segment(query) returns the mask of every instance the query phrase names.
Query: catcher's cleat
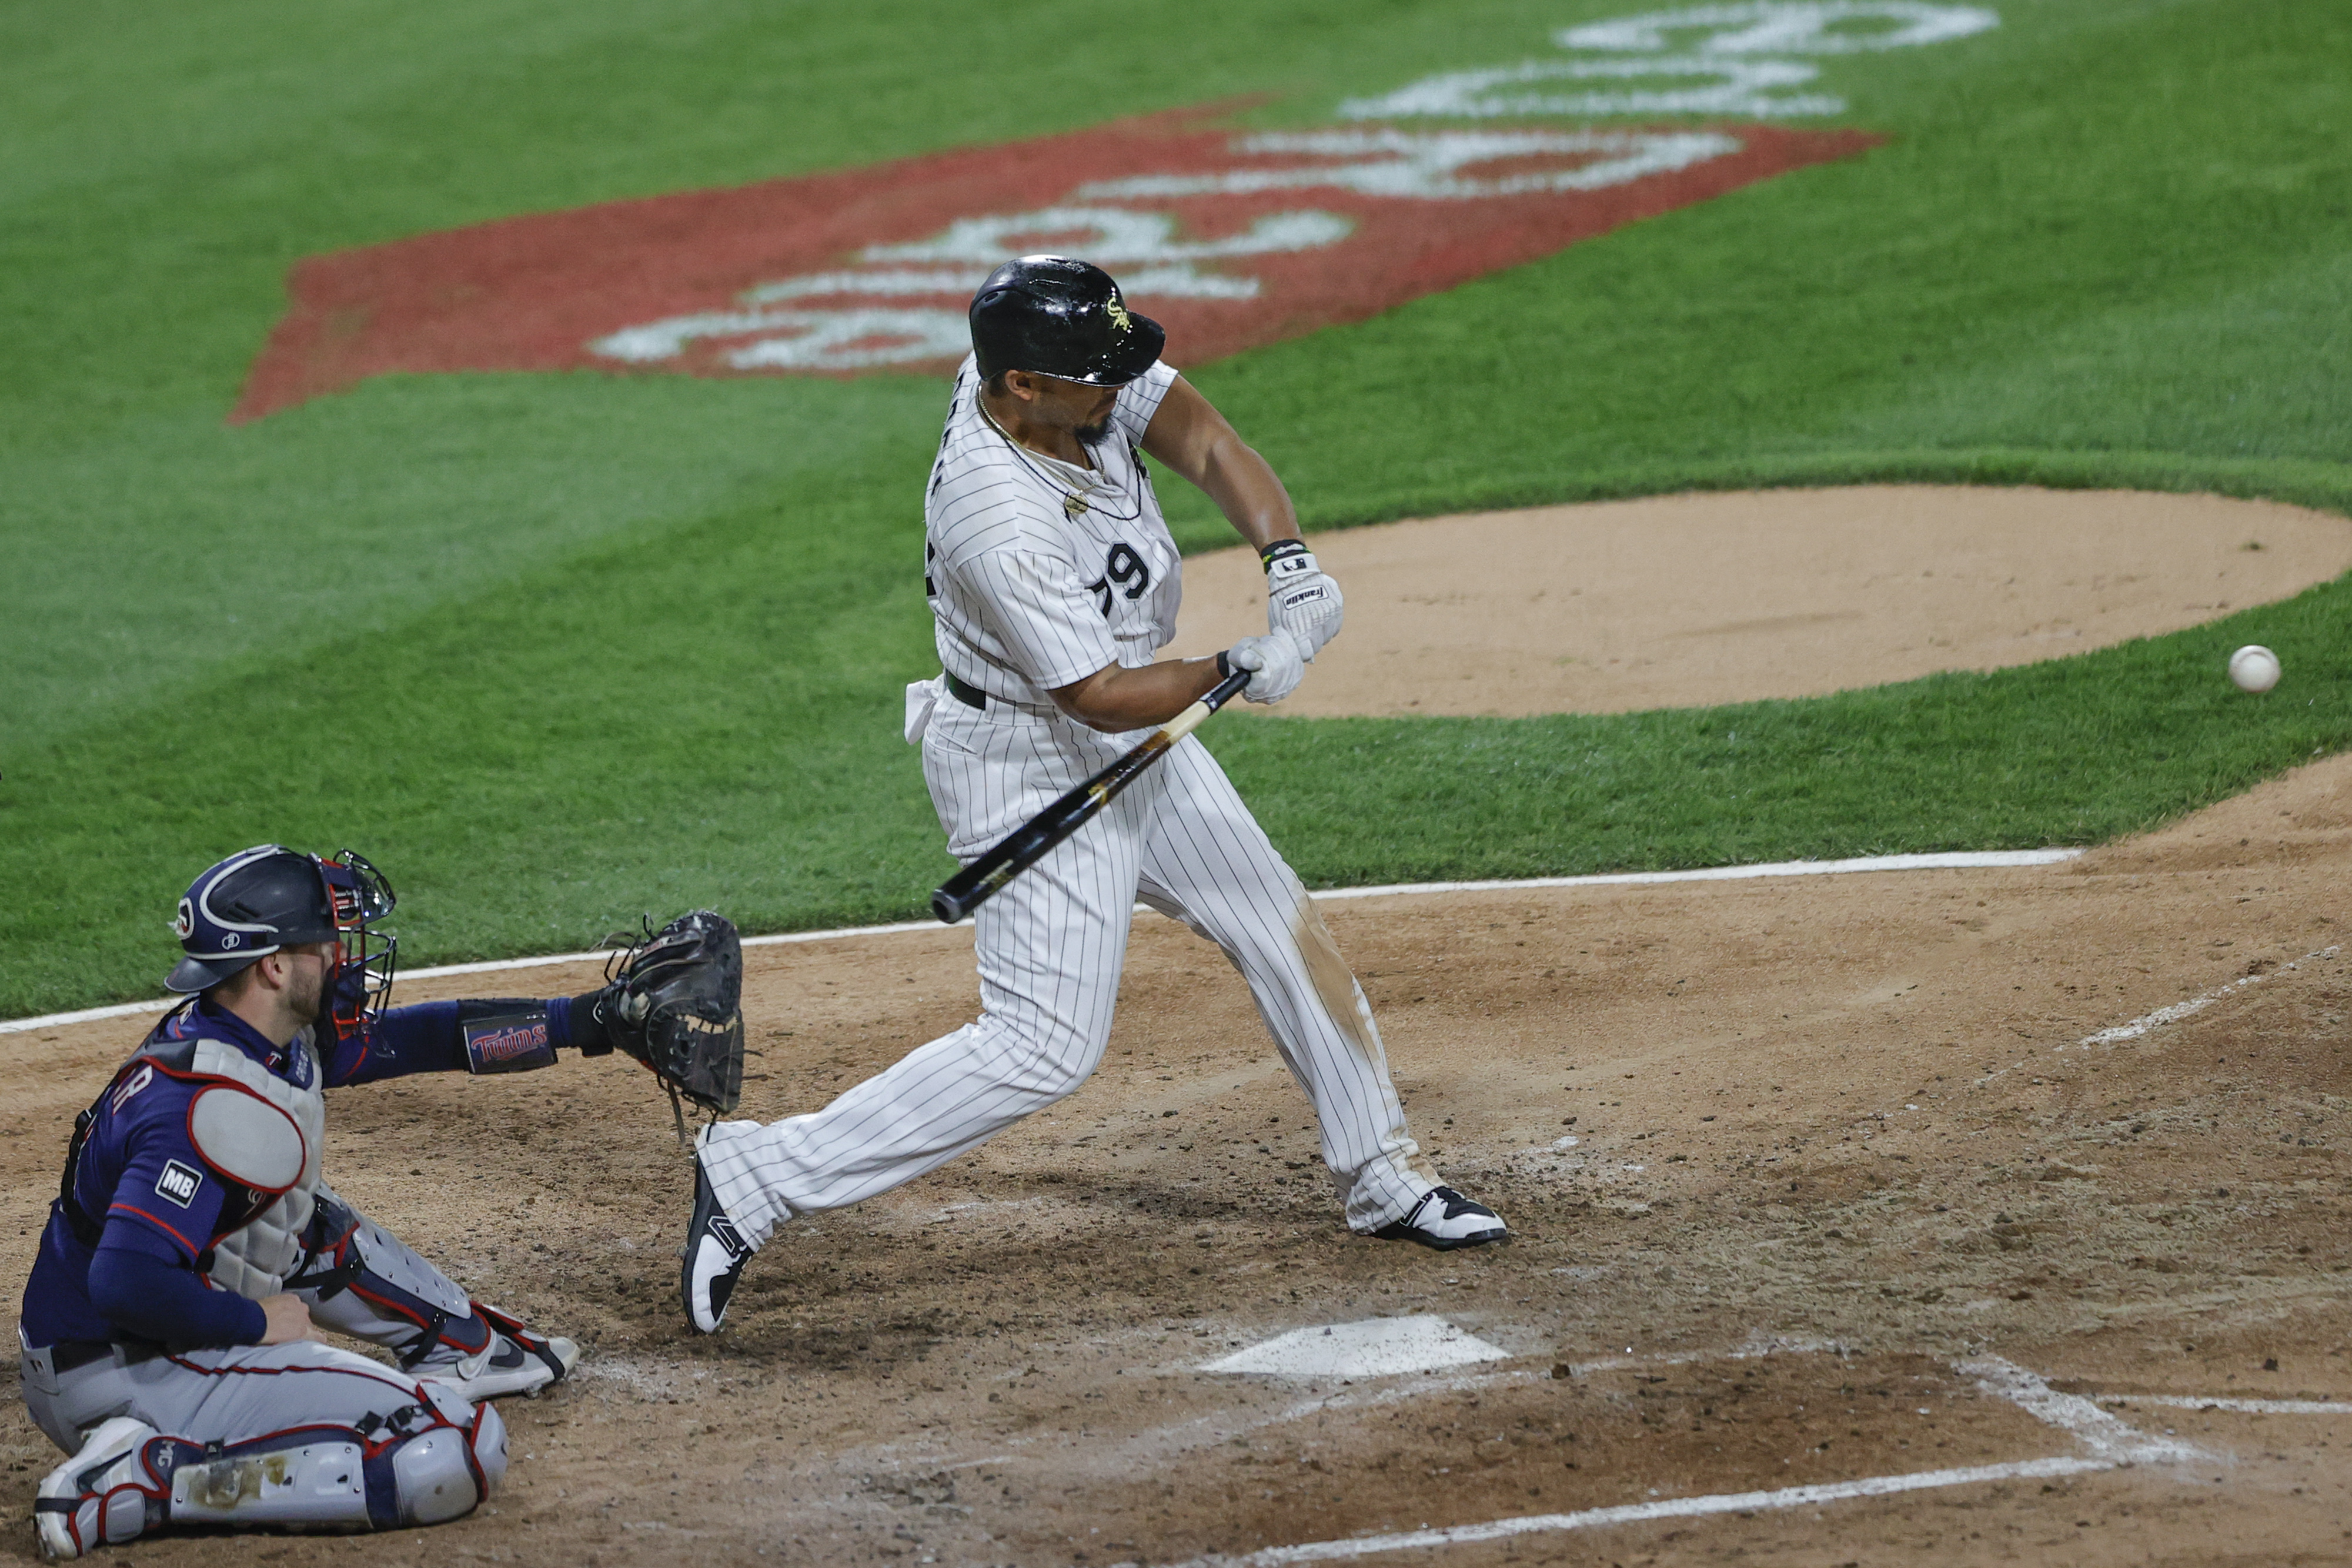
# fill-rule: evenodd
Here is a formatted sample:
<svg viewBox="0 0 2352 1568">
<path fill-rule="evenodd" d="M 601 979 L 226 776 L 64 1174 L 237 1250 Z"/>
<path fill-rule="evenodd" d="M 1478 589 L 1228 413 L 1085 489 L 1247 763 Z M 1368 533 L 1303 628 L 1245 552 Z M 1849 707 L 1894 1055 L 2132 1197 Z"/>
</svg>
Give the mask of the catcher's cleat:
<svg viewBox="0 0 2352 1568">
<path fill-rule="evenodd" d="M 493 1326 L 490 1341 L 484 1350 L 441 1367 L 420 1368 L 416 1375 L 431 1377 L 452 1388 L 471 1404 L 518 1394 L 532 1397 L 569 1375 L 580 1359 L 579 1346 L 568 1338 L 538 1335 L 509 1314 L 476 1303 L 476 1311 Z"/>
<path fill-rule="evenodd" d="M 703 1168 L 698 1152 L 694 1160 L 696 1177 L 694 1207 L 682 1255 L 681 1293 L 689 1321 L 702 1333 L 715 1333 L 722 1322 L 731 1293 L 754 1250 L 725 1212 Z"/>
<path fill-rule="evenodd" d="M 1447 1250 L 1499 1241 L 1507 1238 L 1507 1228 L 1494 1210 L 1468 1199 L 1450 1186 L 1439 1186 L 1427 1192 L 1404 1217 L 1371 1233 L 1379 1239 L 1414 1241 L 1435 1249 Z"/>
<path fill-rule="evenodd" d="M 52 1559 L 74 1559 L 102 1545 L 130 1541 L 160 1521 L 169 1495 L 169 1479 L 160 1479 L 144 1465 L 146 1443 L 158 1436 L 155 1428 L 125 1415 L 106 1420 L 91 1432 L 80 1449 L 56 1468 L 38 1485 L 35 1505 L 37 1538 L 44 1554 Z"/>
</svg>

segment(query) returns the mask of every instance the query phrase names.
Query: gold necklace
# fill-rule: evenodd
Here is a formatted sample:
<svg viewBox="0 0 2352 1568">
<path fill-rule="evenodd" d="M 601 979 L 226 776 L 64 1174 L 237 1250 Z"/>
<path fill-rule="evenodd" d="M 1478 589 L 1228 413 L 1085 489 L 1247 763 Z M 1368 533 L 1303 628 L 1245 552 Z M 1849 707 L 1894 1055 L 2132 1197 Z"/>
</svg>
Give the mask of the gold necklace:
<svg viewBox="0 0 2352 1568">
<path fill-rule="evenodd" d="M 1025 446 L 1009 434 L 987 406 L 982 390 L 975 388 L 975 404 L 992 428 L 1002 437 L 1028 468 L 1046 484 L 1047 487 L 1061 497 L 1066 518 L 1075 522 L 1090 509 L 1090 502 L 1077 490 L 1067 488 L 1048 470 L 1042 467 Z M 1142 508 L 1139 488 L 1134 511 L 1124 516 L 1105 513 L 1112 521 L 1133 521 L 1140 518 Z"/>
</svg>

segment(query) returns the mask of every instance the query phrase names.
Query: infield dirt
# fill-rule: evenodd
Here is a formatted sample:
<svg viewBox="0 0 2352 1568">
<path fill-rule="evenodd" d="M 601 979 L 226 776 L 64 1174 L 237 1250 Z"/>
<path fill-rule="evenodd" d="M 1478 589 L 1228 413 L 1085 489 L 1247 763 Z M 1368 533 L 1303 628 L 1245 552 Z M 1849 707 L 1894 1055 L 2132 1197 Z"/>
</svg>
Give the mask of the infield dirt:
<svg viewBox="0 0 2352 1568">
<path fill-rule="evenodd" d="M 182 1539 L 119 1550 L 127 1562 L 1166 1563 L 1369 1532 L 2079 1453 L 2075 1439 L 1982 1390 L 1952 1363 L 1989 1351 L 2083 1394 L 2352 1397 L 2346 1134 L 2352 1112 L 2352 963 L 2338 953 L 2352 855 L 2352 759 L 2334 758 L 2158 833 L 2053 868 L 1375 898 L 1324 905 L 1379 1014 L 1414 1125 L 1441 1170 L 1512 1220 L 1511 1245 L 1447 1257 L 1343 1232 L 1301 1094 L 1286 1081 L 1238 980 L 1181 927 L 1142 917 L 1106 1065 L 1076 1096 L 965 1159 L 864 1207 L 793 1223 L 753 1261 L 721 1335 L 695 1336 L 675 1299 L 689 1178 L 654 1086 L 620 1057 L 507 1081 L 410 1081 L 335 1094 L 328 1177 L 478 1291 L 586 1346 L 576 1379 L 540 1401 L 509 1401 L 514 1469 L 488 1510 L 446 1529 L 328 1541 Z M 2352 1419 L 2128 1406 L 2122 1420 L 2198 1445 L 2200 1460 L 1379 1555 L 1372 1563 L 2323 1563 L 2352 1558 Z M 757 1050 L 745 1114 L 801 1112 L 972 1011 L 968 933 L 945 930 L 754 949 L 747 1002 Z M 1 1113 L 13 1270 L 27 1267 L 69 1122 L 143 1026 L 118 1019 L 22 1040 L 19 1088 Z M 1290 1329 L 1405 1313 L 1439 1314 L 1512 1354 L 1484 1367 L 1353 1382 L 1211 1375 L 1201 1364 Z M 0 1448 L 14 1555 L 30 1557 L 32 1488 L 57 1458 L 9 1393 Z M 2090 1049 L 2084 1037 L 2235 983 L 2195 1016 Z M 530 971 L 512 989 L 585 989 L 585 967 Z M 405 985 L 404 1000 L 489 989 L 476 977 Z"/>
</svg>

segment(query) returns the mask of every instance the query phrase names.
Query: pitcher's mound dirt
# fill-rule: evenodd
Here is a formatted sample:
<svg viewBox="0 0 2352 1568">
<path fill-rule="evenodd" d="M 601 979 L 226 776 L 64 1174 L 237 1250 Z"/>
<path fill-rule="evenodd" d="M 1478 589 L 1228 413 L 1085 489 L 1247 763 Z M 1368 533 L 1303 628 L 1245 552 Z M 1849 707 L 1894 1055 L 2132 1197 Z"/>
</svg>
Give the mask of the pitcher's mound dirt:
<svg viewBox="0 0 2352 1568">
<path fill-rule="evenodd" d="M 2200 496 L 1958 486 L 1866 486 L 1684 496 L 1427 519 L 1318 533 L 1310 541 L 1348 597 L 1348 626 L 1279 712 L 1305 716 L 1610 712 L 1809 695 L 1914 678 L 1939 671 L 2017 665 L 2197 624 L 2235 609 L 2276 601 L 2352 569 L 2352 520 L 2284 505 Z M 1188 559 L 1179 656 L 1204 654 L 1265 630 L 1265 580 L 1254 552 L 1242 548 Z"/>
<path fill-rule="evenodd" d="M 2196 1460 L 1562 1531 L 1363 1559 L 1419 1568 L 1543 1563 L 1781 1565 L 2345 1562 L 2352 1416 L 2200 1407 L 2215 1397 L 2352 1401 L 2352 962 L 2341 952 L 2352 876 L 2352 758 L 2332 758 L 2155 834 L 2058 867 L 1382 897 L 1325 906 L 1379 1014 L 1413 1126 L 1442 1171 L 1513 1222 L 1512 1245 L 1451 1256 L 1352 1238 L 1341 1228 L 1312 1124 L 1237 978 L 1181 926 L 1141 919 L 1106 1063 L 1076 1094 L 970 1155 L 868 1204 L 791 1223 L 751 1264 L 725 1333 L 703 1339 L 679 1315 L 675 1257 L 691 1192 L 662 1101 L 621 1056 L 515 1077 L 404 1079 L 331 1095 L 329 1178 L 481 1295 L 582 1340 L 587 1357 L 568 1386 L 507 1407 L 514 1469 L 490 1508 L 457 1525 L 357 1539 L 162 1541 L 110 1552 L 128 1563 L 335 1563 L 1162 1564 L 1380 1532 L 2094 1453 L 1955 1364 L 1990 1353 L 2044 1375 L 2148 1435 L 2174 1429 Z M 745 1004 L 759 1057 L 743 1114 L 803 1112 L 972 1014 L 968 929 L 753 948 Z M 23 1278 L 72 1120 L 145 1025 L 122 1019 L 19 1036 L 0 1138 L 0 1270 Z M 1287 1380 L 1202 1372 L 1235 1348 L 1301 1328 L 1403 1314 L 1440 1315 L 1513 1357 L 1434 1375 Z M 0 1387 L 0 1556 L 30 1559 L 33 1487 L 58 1458 Z M 594 985 L 584 965 L 403 985 L 403 998 Z M 2199 996 L 2203 1009 L 2112 1044 L 2084 1039 Z"/>
</svg>

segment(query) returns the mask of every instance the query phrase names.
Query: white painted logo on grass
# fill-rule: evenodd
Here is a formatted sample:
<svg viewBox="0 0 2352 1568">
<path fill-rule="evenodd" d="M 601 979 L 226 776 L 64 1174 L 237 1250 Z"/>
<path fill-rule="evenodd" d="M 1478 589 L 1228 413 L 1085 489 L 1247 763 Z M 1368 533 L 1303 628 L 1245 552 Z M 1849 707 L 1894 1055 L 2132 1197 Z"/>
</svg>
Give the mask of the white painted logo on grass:
<svg viewBox="0 0 2352 1568">
<path fill-rule="evenodd" d="M 698 311 L 624 328 L 587 345 L 599 357 L 645 367 L 677 360 L 705 340 L 751 339 L 718 357 L 731 369 L 841 371 L 961 359 L 970 346 L 967 298 L 1006 256 L 1041 251 L 1079 256 L 1120 271 L 1127 298 L 1250 302 L 1262 295 L 1262 279 L 1213 266 L 1334 246 L 1357 233 L 1356 219 L 1313 208 L 1259 214 L 1243 231 L 1215 238 L 1183 238 L 1178 214 L 1103 204 L 1111 202 L 1333 188 L 1381 198 L 1459 201 L 1608 190 L 1740 152 L 1741 140 L 1717 131 L 1347 131 L 1274 133 L 1235 139 L 1232 151 L 1242 158 L 1289 153 L 1303 161 L 1284 168 L 1248 164 L 1217 172 L 1133 175 L 1086 183 L 1062 204 L 1030 211 L 958 217 L 927 239 L 865 246 L 856 267 L 811 273 L 760 284 L 738 297 L 742 308 Z M 1698 75 L 1777 81 L 1811 75 L 1812 67 L 1734 61 L 1702 65 Z M 1695 110 L 1735 111 L 1737 105 L 1718 95 L 1692 99 Z M 1482 179 L 1479 166 L 1543 163 Z M 915 302 L 934 296 L 952 296 L 952 305 Z"/>
<path fill-rule="evenodd" d="M 1206 1372 L 1297 1377 L 1382 1377 L 1507 1359 L 1510 1354 L 1435 1316 L 1419 1315 L 1298 1329 L 1240 1351 L 1202 1368 Z"/>
<path fill-rule="evenodd" d="M 1659 133 L 1520 131 L 1408 132 L 1342 131 L 1246 137 L 1234 146 L 1242 153 L 1294 153 L 1354 162 L 1282 168 L 1255 167 L 1203 174 L 1141 175 L 1093 183 L 1076 193 L 1093 199 L 1256 194 L 1275 191 L 1333 186 L 1380 198 L 1441 200 L 1606 189 L 1737 152 L 1742 145 L 1738 139 L 1714 132 Z M 1479 165 L 1544 157 L 1589 156 L 1593 162 L 1491 178 L 1476 178 L 1465 172 Z"/>
<path fill-rule="evenodd" d="M 1722 54 L 1843 54 L 1928 45 L 1962 37 L 1998 26 L 1998 14 L 1987 8 L 1908 0 L 1747 0 L 1743 3 L 1667 10 L 1569 27 L 1556 35 L 1561 47 L 1633 51 L 1661 51 L 1680 46 Z M 1696 39 L 1676 37 L 1688 32 L 1704 35 Z"/>
<path fill-rule="evenodd" d="M 1439 73 L 1380 97 L 1346 100 L 1339 112 L 1349 119 L 1546 115 L 1711 114 L 1764 119 L 1835 115 L 1846 111 L 1846 99 L 1833 93 L 1785 91 L 1814 82 L 1821 68 L 1811 60 L 1762 56 L 1850 56 L 1948 42 L 1998 26 L 1999 14 L 1988 8 L 1912 0 L 1750 0 L 1643 14 L 1567 27 L 1553 39 L 1570 57 Z"/>
</svg>

